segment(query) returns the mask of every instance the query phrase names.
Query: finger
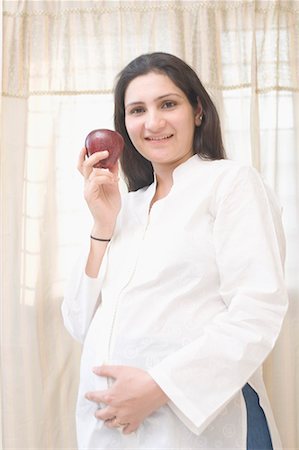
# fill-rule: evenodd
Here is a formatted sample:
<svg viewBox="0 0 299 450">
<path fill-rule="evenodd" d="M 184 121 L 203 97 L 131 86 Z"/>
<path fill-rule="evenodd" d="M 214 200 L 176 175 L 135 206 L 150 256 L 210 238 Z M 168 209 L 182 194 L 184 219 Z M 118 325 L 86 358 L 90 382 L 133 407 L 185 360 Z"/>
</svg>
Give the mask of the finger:
<svg viewBox="0 0 299 450">
<path fill-rule="evenodd" d="M 96 152 L 91 155 L 87 158 L 86 158 L 82 164 L 82 168 L 83 176 L 86 178 L 88 178 L 94 167 L 93 166 L 97 164 L 100 161 L 108 157 L 109 153 L 108 151 L 102 151 L 100 152 Z"/>
<path fill-rule="evenodd" d="M 93 179 L 94 177 L 101 176 L 109 177 L 111 180 L 115 181 L 119 181 L 119 179 L 117 175 L 113 174 L 110 170 L 101 168 L 93 168 L 91 174 L 90 172 L 89 180 Z"/>
<path fill-rule="evenodd" d="M 85 160 L 86 154 L 86 149 L 87 148 L 83 147 L 80 152 L 79 155 L 77 164 L 77 168 L 83 176 L 83 164 Z"/>
<path fill-rule="evenodd" d="M 92 173 L 86 181 L 85 179 L 85 184 L 86 188 L 92 188 L 90 189 L 96 188 L 96 189 L 100 186 L 106 184 L 117 184 L 118 180 L 115 179 L 112 174 L 105 173 L 97 175 L 96 173 Z"/>
<path fill-rule="evenodd" d="M 126 421 L 122 420 L 121 420 L 117 417 L 115 417 L 109 420 L 105 421 L 105 426 L 108 428 L 117 428 L 122 430 L 129 425 L 128 424 Z"/>
<path fill-rule="evenodd" d="M 110 377 L 115 379 L 119 376 L 121 369 L 122 371 L 123 366 L 117 365 L 104 365 L 102 366 L 93 368 L 93 371 L 96 375 Z"/>
<path fill-rule="evenodd" d="M 85 398 L 90 401 L 97 403 L 102 403 L 109 404 L 112 400 L 112 398 L 108 391 L 94 391 L 92 392 L 88 392 L 85 394 Z"/>
<path fill-rule="evenodd" d="M 104 421 L 104 425 L 108 428 L 113 428 L 113 426 L 111 425 L 115 417 L 113 417 L 109 419 Z"/>
<path fill-rule="evenodd" d="M 116 416 L 116 410 L 110 407 L 104 407 L 106 408 L 101 408 L 97 409 L 95 413 L 95 417 L 100 420 L 107 421 L 114 419 Z"/>
<path fill-rule="evenodd" d="M 120 426 L 116 421 L 116 417 L 115 417 L 110 420 L 105 421 L 105 425 L 106 427 L 111 429 L 112 428 L 121 428 L 121 424 Z"/>
<path fill-rule="evenodd" d="M 85 161 L 92 165 L 95 164 L 100 161 L 105 159 L 109 156 L 109 152 L 106 150 L 101 150 L 103 151 L 98 151 L 91 154 Z"/>
<path fill-rule="evenodd" d="M 138 423 L 129 423 L 128 425 L 124 426 L 122 431 L 123 433 L 123 434 L 127 435 L 132 433 L 136 431 L 138 428 L 140 424 Z"/>
</svg>

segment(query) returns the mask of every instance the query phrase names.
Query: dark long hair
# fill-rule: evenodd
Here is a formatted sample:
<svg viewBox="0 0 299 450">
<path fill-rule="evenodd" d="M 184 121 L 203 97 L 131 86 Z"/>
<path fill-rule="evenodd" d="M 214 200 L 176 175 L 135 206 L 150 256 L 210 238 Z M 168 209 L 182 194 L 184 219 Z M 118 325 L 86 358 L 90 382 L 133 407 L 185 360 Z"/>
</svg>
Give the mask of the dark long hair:
<svg viewBox="0 0 299 450">
<path fill-rule="evenodd" d="M 120 160 L 122 169 L 129 191 L 134 191 L 151 184 L 154 179 L 152 163 L 146 159 L 136 150 L 129 137 L 125 124 L 125 116 L 124 99 L 126 90 L 130 82 L 137 77 L 152 72 L 161 73 L 167 75 L 174 83 L 179 88 L 184 92 L 194 110 L 198 107 L 198 100 L 201 104 L 203 109 L 203 118 L 200 126 L 195 128 L 193 144 L 194 153 L 197 153 L 201 158 L 210 160 L 225 159 L 226 157 L 223 145 L 219 117 L 217 111 L 210 97 L 193 69 L 178 57 L 167 53 L 159 52 L 145 54 L 138 57 L 129 63 L 118 75 L 114 91 L 114 122 L 115 130 L 119 132 L 124 138 L 125 142 L 125 147 Z"/>
</svg>

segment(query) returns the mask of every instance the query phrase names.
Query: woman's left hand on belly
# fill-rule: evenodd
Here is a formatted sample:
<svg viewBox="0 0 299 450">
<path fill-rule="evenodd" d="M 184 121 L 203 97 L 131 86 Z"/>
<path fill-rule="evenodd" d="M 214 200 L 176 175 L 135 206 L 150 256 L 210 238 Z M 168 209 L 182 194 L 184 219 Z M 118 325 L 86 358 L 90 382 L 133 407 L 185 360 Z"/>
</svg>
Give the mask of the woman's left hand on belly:
<svg viewBox="0 0 299 450">
<path fill-rule="evenodd" d="M 105 421 L 106 426 L 112 428 L 122 428 L 125 435 L 135 431 L 144 420 L 148 416 L 167 403 L 169 399 L 159 386 L 146 371 L 138 368 L 126 366 L 116 366 L 103 366 L 94 368 L 93 371 L 96 375 L 106 377 L 113 378 L 114 382 L 107 390 L 91 392 L 86 393 L 86 398 L 98 404 L 103 403 L 108 406 L 97 410 L 95 414 L 96 418 Z"/>
</svg>

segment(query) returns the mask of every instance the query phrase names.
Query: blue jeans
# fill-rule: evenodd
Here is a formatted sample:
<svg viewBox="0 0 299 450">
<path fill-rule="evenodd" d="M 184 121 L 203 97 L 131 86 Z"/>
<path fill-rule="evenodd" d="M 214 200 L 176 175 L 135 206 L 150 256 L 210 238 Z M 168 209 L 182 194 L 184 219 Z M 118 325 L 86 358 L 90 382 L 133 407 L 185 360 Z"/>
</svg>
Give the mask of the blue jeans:
<svg viewBox="0 0 299 450">
<path fill-rule="evenodd" d="M 247 411 L 247 450 L 273 450 L 272 442 L 266 418 L 264 412 L 259 403 L 259 398 L 257 394 L 253 388 L 247 383 L 243 388 L 242 391 L 246 405 Z"/>
</svg>

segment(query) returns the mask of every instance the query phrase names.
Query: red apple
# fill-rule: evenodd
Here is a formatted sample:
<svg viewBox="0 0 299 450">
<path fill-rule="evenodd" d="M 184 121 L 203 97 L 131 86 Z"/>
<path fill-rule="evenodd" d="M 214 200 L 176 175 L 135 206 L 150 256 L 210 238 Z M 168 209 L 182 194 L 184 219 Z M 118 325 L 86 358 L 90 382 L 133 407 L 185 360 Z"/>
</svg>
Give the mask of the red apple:
<svg viewBox="0 0 299 450">
<path fill-rule="evenodd" d="M 90 132 L 87 136 L 85 140 L 85 145 L 87 152 L 88 157 L 93 153 L 107 150 L 109 153 L 108 157 L 100 161 L 93 166 L 96 168 L 106 168 L 111 169 L 116 163 L 124 147 L 124 139 L 118 132 L 107 129 L 97 129 Z"/>
</svg>

